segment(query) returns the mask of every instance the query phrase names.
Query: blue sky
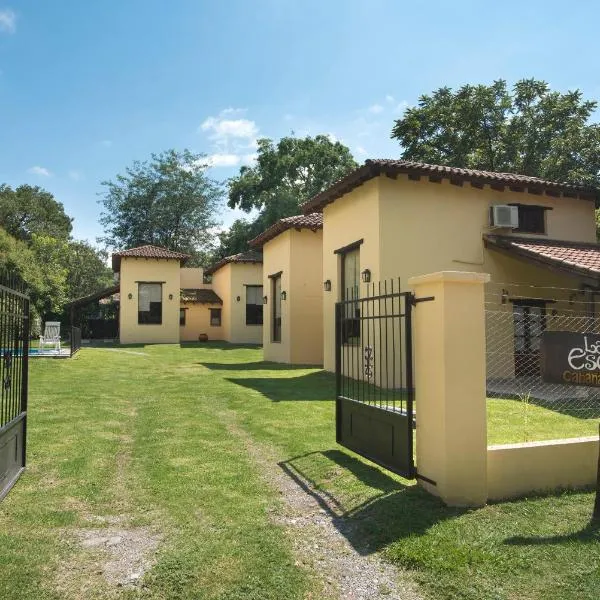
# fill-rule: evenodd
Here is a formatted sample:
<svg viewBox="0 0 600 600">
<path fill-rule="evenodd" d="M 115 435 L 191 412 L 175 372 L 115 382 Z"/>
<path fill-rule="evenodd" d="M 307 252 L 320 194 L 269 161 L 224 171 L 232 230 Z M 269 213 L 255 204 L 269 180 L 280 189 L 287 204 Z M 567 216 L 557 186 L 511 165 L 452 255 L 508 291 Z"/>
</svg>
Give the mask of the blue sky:
<svg viewBox="0 0 600 600">
<path fill-rule="evenodd" d="M 98 223 L 100 182 L 113 177 L 133 161 L 171 147 L 207 153 L 212 160 L 211 176 L 221 181 L 235 174 L 240 165 L 251 161 L 257 137 L 278 138 L 293 131 L 298 135 L 329 133 L 348 145 L 359 162 L 369 157 L 398 157 L 401 148 L 388 138 L 392 124 L 406 106 L 437 87 L 534 77 L 547 80 L 555 90 L 581 89 L 587 98 L 600 99 L 598 19 L 600 7 L 596 1 L 561 2 L 529 0 L 493 2 L 466 0 L 428 2 L 393 0 L 85 0 L 0 0 L 0 183 L 40 185 L 52 192 L 74 219 L 74 237 L 92 241 L 103 232 Z M 237 215 L 224 209 L 220 220 L 226 225 Z"/>
</svg>

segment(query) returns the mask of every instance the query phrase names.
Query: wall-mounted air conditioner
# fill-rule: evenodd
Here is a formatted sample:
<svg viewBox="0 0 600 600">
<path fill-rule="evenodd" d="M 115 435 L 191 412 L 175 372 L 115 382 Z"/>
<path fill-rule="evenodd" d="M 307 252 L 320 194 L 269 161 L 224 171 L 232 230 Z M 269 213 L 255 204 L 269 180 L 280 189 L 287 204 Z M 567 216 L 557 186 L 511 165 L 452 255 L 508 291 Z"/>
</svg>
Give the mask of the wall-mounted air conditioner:
<svg viewBox="0 0 600 600">
<path fill-rule="evenodd" d="M 518 228 L 519 224 L 518 215 L 518 207 L 509 205 L 494 205 L 490 207 L 490 226 L 497 228 Z"/>
</svg>

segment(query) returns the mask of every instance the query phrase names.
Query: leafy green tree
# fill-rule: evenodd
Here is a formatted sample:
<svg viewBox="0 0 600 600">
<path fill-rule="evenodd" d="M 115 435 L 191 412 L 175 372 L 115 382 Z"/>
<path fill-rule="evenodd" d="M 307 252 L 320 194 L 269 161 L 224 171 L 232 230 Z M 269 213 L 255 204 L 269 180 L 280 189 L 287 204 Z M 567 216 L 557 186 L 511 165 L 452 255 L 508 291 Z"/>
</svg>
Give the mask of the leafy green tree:
<svg viewBox="0 0 600 600">
<path fill-rule="evenodd" d="M 170 150 L 157 154 L 152 154 L 151 159 L 144 162 L 137 161 L 121 175 L 117 175 L 114 181 L 102 182 L 106 189 L 101 202 L 104 208 L 100 221 L 104 227 L 106 235 L 100 241 L 112 248 L 125 248 L 148 244 L 158 245 L 173 250 L 196 254 L 209 246 L 213 236 L 210 229 L 217 225 L 215 217 L 221 196 L 220 186 L 206 176 L 201 155 L 194 154 L 187 150 L 180 152 Z"/>
<path fill-rule="evenodd" d="M 228 229 L 218 234 L 219 243 L 212 257 L 213 260 L 218 260 L 224 257 L 249 250 L 248 241 L 260 234 L 267 227 L 263 227 L 263 220 L 259 217 L 253 221 L 242 219 L 235 220 Z"/>
<path fill-rule="evenodd" d="M 258 141 L 257 161 L 255 166 L 243 166 L 238 176 L 229 180 L 229 207 L 249 211 L 253 209 L 264 210 L 269 216 L 268 220 L 273 222 L 279 218 L 296 214 L 301 203 L 325 189 L 357 166 L 348 148 L 338 141 L 332 141 L 326 134 L 313 137 L 308 136 L 304 138 L 284 137 L 276 144 L 270 139 L 262 139 Z"/>
<path fill-rule="evenodd" d="M 598 103 L 584 99 L 579 90 L 562 93 L 550 90 L 546 82 L 533 79 L 524 79 L 517 82 L 510 91 L 505 80 L 497 80 L 491 85 L 466 85 L 455 91 L 448 87 L 442 87 L 431 94 L 421 96 L 416 107 L 408 108 L 402 117 L 396 121 L 391 136 L 399 141 L 403 149 L 403 159 L 484 170 L 519 173 L 558 181 L 600 184 L 600 125 L 589 121 Z"/>
<path fill-rule="evenodd" d="M 108 252 L 98 250 L 86 241 L 73 241 L 68 244 L 65 255 L 67 272 L 66 281 L 66 294 L 68 299 L 73 299 L 88 295 L 112 285 L 114 281 L 112 271 L 107 265 Z"/>
<path fill-rule="evenodd" d="M 271 139 L 258 140 L 257 160 L 255 166 L 242 166 L 239 175 L 229 180 L 228 206 L 246 211 L 259 210 L 258 216 L 254 221 L 238 220 L 228 230 L 219 235 L 219 247 L 216 252 L 218 257 L 247 250 L 247 242 L 281 218 L 298 214 L 300 204 L 328 187 L 358 166 L 347 147 L 338 141 L 333 141 L 326 134 L 303 138 L 285 137 L 275 144 Z"/>
<path fill-rule="evenodd" d="M 13 190 L 10 186 L 3 184 L 0 188 L 0 223 L 7 233 L 19 240 L 30 241 L 35 234 L 51 236 L 60 239 L 68 239 L 72 229 L 72 219 L 65 214 L 63 205 L 55 199 L 51 193 L 36 186 L 22 185 Z"/>
</svg>

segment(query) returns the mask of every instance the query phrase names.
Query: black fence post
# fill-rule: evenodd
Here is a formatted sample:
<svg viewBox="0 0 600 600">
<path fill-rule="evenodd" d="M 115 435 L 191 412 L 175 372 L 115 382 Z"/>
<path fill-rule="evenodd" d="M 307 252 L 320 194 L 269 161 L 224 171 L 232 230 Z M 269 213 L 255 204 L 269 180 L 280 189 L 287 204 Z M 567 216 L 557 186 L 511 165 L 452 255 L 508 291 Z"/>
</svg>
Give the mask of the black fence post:
<svg viewBox="0 0 600 600">
<path fill-rule="evenodd" d="M 28 393 L 28 366 L 29 356 L 30 334 L 30 301 L 26 297 L 23 302 L 24 315 L 23 322 L 23 335 L 22 366 L 21 403 L 21 411 L 24 415 L 23 426 L 22 453 L 22 466 L 26 466 L 27 425 Z"/>
<path fill-rule="evenodd" d="M 340 442 L 342 438 L 342 408 L 340 399 L 342 392 L 342 325 L 343 305 L 340 303 L 336 303 L 335 308 L 335 362 L 336 384 L 336 441 Z"/>
</svg>

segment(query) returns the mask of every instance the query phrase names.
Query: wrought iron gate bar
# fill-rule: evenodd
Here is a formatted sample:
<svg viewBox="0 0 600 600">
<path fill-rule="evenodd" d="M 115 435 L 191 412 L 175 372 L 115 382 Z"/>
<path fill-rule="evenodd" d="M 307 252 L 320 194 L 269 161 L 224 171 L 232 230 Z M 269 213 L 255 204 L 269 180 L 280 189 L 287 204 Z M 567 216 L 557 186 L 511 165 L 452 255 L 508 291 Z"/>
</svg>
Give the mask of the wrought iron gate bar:
<svg viewBox="0 0 600 600">
<path fill-rule="evenodd" d="M 361 297 L 356 289 L 346 291 L 344 300 L 336 304 L 336 431 L 338 442 L 384 466 L 407 477 L 414 477 L 413 445 L 414 397 L 412 370 L 412 327 L 411 312 L 414 305 L 414 294 L 400 291 L 399 283 L 386 281 L 367 285 L 365 295 Z"/>
<path fill-rule="evenodd" d="M 29 332 L 29 300 L 22 285 L 14 277 L 4 275 L 0 276 L 0 456 L 0 499 L 3 498 L 18 478 L 25 465 L 25 442 L 28 372 Z"/>
</svg>

